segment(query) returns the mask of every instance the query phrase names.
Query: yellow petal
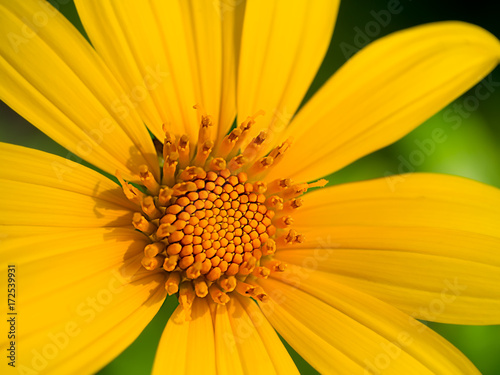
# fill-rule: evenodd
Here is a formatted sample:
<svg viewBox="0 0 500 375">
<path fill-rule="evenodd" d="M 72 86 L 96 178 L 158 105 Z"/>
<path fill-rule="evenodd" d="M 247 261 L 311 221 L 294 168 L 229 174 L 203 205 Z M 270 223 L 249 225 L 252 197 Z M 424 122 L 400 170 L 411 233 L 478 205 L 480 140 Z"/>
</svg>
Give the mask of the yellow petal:
<svg viewBox="0 0 500 375">
<path fill-rule="evenodd" d="M 100 174 L 82 165 L 58 156 L 37 150 L 0 142 L 0 174 L 0 178 L 8 180 L 34 184 L 100 198 L 132 210 L 139 208 L 127 199 L 117 184 Z"/>
<path fill-rule="evenodd" d="M 140 265 L 143 249 L 148 240 L 135 230 L 117 228 L 111 229 L 99 228 L 64 230 L 60 233 L 52 227 L 30 232 L 26 228 L 9 226 L 2 229 L 6 235 L 3 240 L 1 263 L 5 270 L 10 263 L 16 265 L 16 308 L 18 312 L 17 341 L 21 346 L 16 363 L 18 370 L 25 373 L 46 372 L 57 374 L 80 373 L 93 373 L 110 361 L 132 343 L 157 312 L 165 296 L 164 277 L 161 273 L 144 272 Z M 1 348 L 5 348 L 6 342 L 2 341 Z"/>
<path fill-rule="evenodd" d="M 1 224 L 15 225 L 42 226 L 85 227 L 118 226 L 129 226 L 132 221 L 133 211 L 100 198 L 95 195 L 86 195 L 35 184 L 0 179 L 0 205 L 2 209 Z"/>
<path fill-rule="evenodd" d="M 463 178 L 430 174 L 398 175 L 399 183 L 395 185 L 384 179 L 342 185 L 320 190 L 307 195 L 303 209 L 295 215 L 295 228 L 309 240 L 290 250 L 284 248 L 277 253 L 277 257 L 288 262 L 329 272 L 335 275 L 335 279 L 373 295 L 420 319 L 462 324 L 500 324 L 500 233 L 497 226 L 500 221 L 500 190 Z"/>
<path fill-rule="evenodd" d="M 212 117 L 214 126 L 213 135 L 217 134 L 220 120 L 221 98 L 222 56 L 222 20 L 217 8 L 217 1 L 210 0 L 184 1 L 180 0 L 179 3 L 181 7 L 181 16 L 184 22 L 184 29 L 190 62 L 188 66 L 194 78 L 197 104 L 201 104 L 205 111 Z M 232 124 L 232 119 L 230 119 L 230 124 L 223 124 L 224 128 Z"/>
<path fill-rule="evenodd" d="M 232 374 L 236 373 L 245 374 L 268 374 L 279 373 L 288 374 L 297 372 L 292 360 L 265 318 L 254 303 L 243 297 L 239 299 L 236 295 L 228 304 L 216 306 L 215 327 L 216 354 L 218 374 Z"/>
<path fill-rule="evenodd" d="M 275 327 L 292 346 L 321 373 L 357 374 L 362 373 L 411 374 L 479 374 L 467 358 L 442 338 L 422 324 L 396 309 L 372 297 L 334 282 L 321 272 L 311 272 L 299 267 L 295 267 L 282 274 L 274 274 L 272 278 L 261 281 L 264 288 L 270 291 L 271 301 L 267 304 L 260 304 L 264 312 Z"/>
<path fill-rule="evenodd" d="M 191 61 L 188 55 L 187 45 L 180 5 L 176 2 L 153 2 L 143 3 L 123 1 L 105 2 L 76 1 L 76 5 L 86 31 L 98 53 L 112 70 L 116 77 L 131 95 L 133 101 L 147 125 L 161 142 L 164 138 L 162 124 L 166 124 L 170 131 L 180 134 L 186 134 L 195 139 L 197 130 L 196 113 L 192 107 L 196 103 L 194 78 L 190 70 Z"/>
<path fill-rule="evenodd" d="M 259 117 L 250 132 L 249 140 L 261 130 L 271 126 L 268 142 L 275 143 L 274 133 L 278 133 L 286 127 L 300 104 L 320 65 L 328 47 L 336 18 L 339 1 L 322 0 L 311 2 L 299 0 L 289 1 L 282 0 L 271 2 L 262 0 L 250 2 L 246 5 L 239 63 L 237 91 L 238 122 L 240 122 L 260 110 L 266 111 L 265 117 Z"/>
<path fill-rule="evenodd" d="M 446 22 L 420 26 L 385 37 L 365 48 L 348 61 L 315 95 L 297 115 L 281 138 L 293 137 L 295 142 L 279 167 L 280 175 L 284 169 L 296 180 L 309 181 L 336 171 L 361 157 L 398 140 L 475 84 L 496 66 L 500 57 L 500 44 L 496 38 L 479 27 L 458 22 Z M 268 178 L 275 179 L 277 170 L 272 170 Z"/>
<path fill-rule="evenodd" d="M 1 0 L 0 7 L 2 18 L 0 29 L 0 68 L 4 81 L 0 88 L 0 98 L 38 128 L 73 153 L 112 174 L 119 168 L 127 179 L 138 174 L 139 165 L 147 164 L 157 176 L 159 172 L 156 154 L 148 133 L 125 93 L 92 48 L 75 28 L 49 4 L 33 0 L 14 2 Z"/>
<path fill-rule="evenodd" d="M 274 365 L 276 373 L 281 374 L 292 374 L 299 373 L 289 354 L 276 333 L 276 332 L 262 312 L 254 302 L 247 298 L 235 295 L 235 298 L 245 310 L 252 322 L 252 324 L 260 337 Z"/>
<path fill-rule="evenodd" d="M 217 327 L 214 331 L 216 343 L 216 361 L 217 369 L 220 374 L 244 374 L 244 368 L 234 337 L 226 306 L 217 306 L 215 314 L 215 326 Z"/>
<path fill-rule="evenodd" d="M 191 311 L 192 320 L 184 320 L 184 312 L 181 306 L 176 309 L 168 322 L 160 340 L 155 359 L 153 370 L 153 374 L 216 374 L 215 361 L 215 347 L 213 325 L 211 313 L 206 299 L 195 298 Z"/>
<path fill-rule="evenodd" d="M 98 173 L 78 164 L 62 158 L 39 151 L 17 146 L 5 144 L 0 144 L 0 161 L 4 167 L 0 172 L 0 198 L 2 214 L 0 220 L 0 224 L 38 226 L 81 227 L 119 226 L 130 226 L 133 212 L 138 209 L 124 198 L 120 187 L 108 179 Z"/>
<path fill-rule="evenodd" d="M 222 24 L 222 69 L 220 121 L 218 132 L 219 143 L 228 132 L 232 125 L 236 116 L 236 87 L 237 73 L 241 44 L 241 37 L 246 4 L 246 0 L 229 2 L 225 0 L 218 0 L 212 4 L 217 7 Z"/>
</svg>

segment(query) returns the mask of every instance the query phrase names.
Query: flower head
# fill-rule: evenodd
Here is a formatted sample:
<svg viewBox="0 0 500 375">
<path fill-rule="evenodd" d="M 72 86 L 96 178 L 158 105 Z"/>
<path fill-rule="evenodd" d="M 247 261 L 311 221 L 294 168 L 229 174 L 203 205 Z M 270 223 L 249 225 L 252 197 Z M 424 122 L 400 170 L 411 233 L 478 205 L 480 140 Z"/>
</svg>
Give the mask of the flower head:
<svg viewBox="0 0 500 375">
<path fill-rule="evenodd" d="M 289 373 L 298 372 L 275 331 L 321 373 L 383 373 L 478 373 L 472 364 L 452 346 L 416 319 L 453 323 L 498 324 L 500 320 L 499 232 L 500 194 L 497 189 L 454 176 L 416 174 L 328 187 L 323 177 L 400 138 L 493 70 L 500 57 L 500 43 L 485 30 L 457 22 L 424 25 L 383 38 L 356 54 L 299 110 L 302 100 L 326 51 L 338 8 L 338 1 L 289 2 L 228 1 L 75 2 L 92 46 L 51 5 L 33 0 L 1 3 L 0 68 L 7 84 L 0 87 L 0 98 L 80 159 L 73 161 L 31 149 L 5 144 L 1 146 L 2 260 L 17 270 L 19 319 L 17 368 L 26 373 L 93 373 L 128 346 L 155 315 L 165 298 L 176 298 L 180 304 L 166 324 L 155 358 L 153 373 Z M 94 165 L 99 172 L 79 164 L 83 160 Z"/>
</svg>

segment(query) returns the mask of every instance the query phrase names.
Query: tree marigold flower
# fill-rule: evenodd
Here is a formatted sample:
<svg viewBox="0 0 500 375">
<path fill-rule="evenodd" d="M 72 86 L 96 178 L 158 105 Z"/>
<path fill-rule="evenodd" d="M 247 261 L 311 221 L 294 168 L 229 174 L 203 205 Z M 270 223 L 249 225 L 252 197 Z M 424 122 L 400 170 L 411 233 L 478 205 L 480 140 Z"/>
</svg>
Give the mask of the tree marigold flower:
<svg viewBox="0 0 500 375">
<path fill-rule="evenodd" d="M 500 41 L 481 28 L 458 21 L 424 25 L 384 37 L 355 54 L 303 107 L 299 107 L 326 52 L 339 5 L 337 0 L 293 1 L 75 1 L 90 44 L 55 8 L 40 0 L 0 1 L 0 99 L 69 151 L 73 160 L 3 142 L 0 149 L 1 264 L 16 266 L 17 293 L 16 371 L 25 374 L 83 374 L 97 371 L 134 341 L 168 297 L 178 300 L 178 307 L 167 322 L 157 350 L 153 373 L 288 374 L 298 373 L 277 332 L 319 372 L 346 374 L 468 374 L 479 373 L 464 355 L 417 319 L 458 324 L 500 324 L 500 190 L 463 178 L 434 174 L 412 174 L 328 187 L 327 175 L 397 140 L 477 83 L 497 65 L 500 57 Z M 2 348 L 9 350 L 10 340 L 2 337 Z"/>
</svg>

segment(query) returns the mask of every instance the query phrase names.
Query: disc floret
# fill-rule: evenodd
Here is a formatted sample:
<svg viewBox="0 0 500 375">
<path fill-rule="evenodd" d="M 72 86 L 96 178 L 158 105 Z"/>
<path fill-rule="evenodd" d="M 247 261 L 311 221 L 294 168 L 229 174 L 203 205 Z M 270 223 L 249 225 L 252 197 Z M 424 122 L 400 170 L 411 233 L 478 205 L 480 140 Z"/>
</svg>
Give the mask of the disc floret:
<svg viewBox="0 0 500 375">
<path fill-rule="evenodd" d="M 289 227 L 293 224 L 292 212 L 302 204 L 301 199 L 297 197 L 313 186 L 323 186 L 327 182 L 322 180 L 314 184 L 304 184 L 294 185 L 290 179 L 278 179 L 267 184 L 258 179 L 281 159 L 292 142 L 287 141 L 274 149 L 267 156 L 257 157 L 266 138 L 266 132 L 259 133 L 245 148 L 241 147 L 258 113 L 235 129 L 216 147 L 210 136 L 211 118 L 201 114 L 200 129 L 196 145 L 191 145 L 186 134 L 178 138 L 166 131 L 162 155 L 163 167 L 161 182 L 157 181 L 145 165 L 138 170 L 145 192 L 119 178 L 126 197 L 140 206 L 141 210 L 133 215 L 132 225 L 147 236 L 151 242 L 145 246 L 142 266 L 149 271 L 165 272 L 165 287 L 168 294 L 177 296 L 188 316 L 194 298 L 211 298 L 215 303 L 224 304 L 229 301 L 231 293 L 236 293 L 265 302 L 268 298 L 267 294 L 258 284 L 258 278 L 268 278 L 272 273 L 285 271 L 286 265 L 273 258 L 278 246 L 304 242 L 304 237 Z"/>
</svg>

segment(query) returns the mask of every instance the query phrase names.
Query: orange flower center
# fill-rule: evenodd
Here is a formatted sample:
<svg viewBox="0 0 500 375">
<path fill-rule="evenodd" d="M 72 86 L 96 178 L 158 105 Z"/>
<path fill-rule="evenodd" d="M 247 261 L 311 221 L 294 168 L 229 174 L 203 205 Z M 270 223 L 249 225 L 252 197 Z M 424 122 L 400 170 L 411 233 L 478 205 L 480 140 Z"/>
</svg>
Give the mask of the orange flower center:
<svg viewBox="0 0 500 375">
<path fill-rule="evenodd" d="M 168 241 L 166 252 L 168 259 L 164 265 L 168 272 L 178 268 L 186 273 L 186 278 L 194 280 L 203 275 L 206 282 L 216 282 L 222 275 L 231 276 L 248 272 L 262 256 L 261 248 L 276 231 L 271 222 L 275 212 L 265 206 L 266 195 L 254 191 L 254 185 L 247 182 L 247 174 L 231 175 L 227 169 L 218 173 L 211 171 L 203 178 L 198 178 L 192 182 L 192 190 L 179 196 L 173 197 L 163 216 L 159 220 L 160 225 L 156 234 L 159 239 Z"/>
<path fill-rule="evenodd" d="M 233 291 L 264 302 L 269 297 L 258 282 L 258 278 L 266 278 L 274 272 L 283 272 L 286 266 L 273 258 L 277 245 L 283 246 L 304 241 L 303 237 L 290 227 L 293 223 L 290 213 L 302 205 L 302 200 L 298 197 L 311 187 L 322 186 L 327 182 L 322 180 L 314 184 L 303 184 L 293 185 L 289 179 L 278 179 L 266 184 L 258 178 L 278 162 L 290 144 L 289 140 L 277 147 L 266 156 L 258 157 L 260 149 L 266 137 L 266 133 L 262 132 L 241 151 L 241 145 L 255 117 L 250 117 L 225 137 L 213 153 L 214 143 L 210 138 L 211 122 L 209 116 L 201 116 L 201 124 L 197 144 L 191 145 L 187 136 L 175 137 L 166 131 L 162 154 L 164 161 L 161 181 L 157 181 L 145 165 L 139 170 L 142 183 L 147 190 L 147 194 L 127 183 L 117 174 L 126 196 L 141 207 L 142 212 L 136 212 L 133 217 L 133 225 L 150 239 L 150 243 L 144 248 L 143 267 L 152 272 L 166 272 L 165 288 L 169 295 L 177 294 L 188 318 L 194 298 L 204 298 L 209 295 L 216 303 L 224 304 L 228 302 Z"/>
</svg>

